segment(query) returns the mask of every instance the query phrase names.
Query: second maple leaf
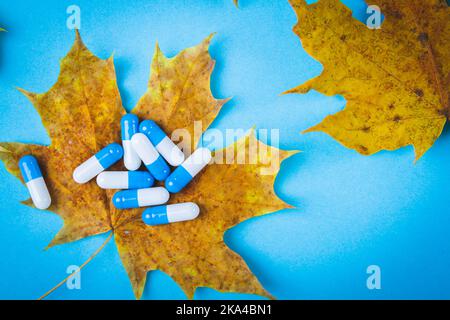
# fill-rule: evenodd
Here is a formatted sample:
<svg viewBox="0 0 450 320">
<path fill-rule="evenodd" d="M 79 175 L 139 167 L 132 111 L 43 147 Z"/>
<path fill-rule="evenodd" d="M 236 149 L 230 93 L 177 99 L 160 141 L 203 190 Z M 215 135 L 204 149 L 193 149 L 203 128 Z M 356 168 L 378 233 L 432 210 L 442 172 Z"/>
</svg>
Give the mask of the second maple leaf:
<svg viewBox="0 0 450 320">
<path fill-rule="evenodd" d="M 290 0 L 298 18 L 294 31 L 300 37 L 304 49 L 323 64 L 324 69 L 321 75 L 287 92 L 290 93 L 305 93 L 312 89 L 328 95 L 343 95 L 347 101 L 346 109 L 325 118 L 325 120 L 304 132 L 322 131 L 327 133 L 344 145 L 365 155 L 373 154 L 381 150 L 393 150 L 413 144 L 417 160 L 431 147 L 440 135 L 449 116 L 450 52 L 450 11 L 444 0 L 374 0 L 371 4 L 378 5 L 384 18 L 381 28 L 371 30 L 363 23 L 353 18 L 350 10 L 338 0 L 321 0 L 309 6 L 304 0 Z"/>
</svg>

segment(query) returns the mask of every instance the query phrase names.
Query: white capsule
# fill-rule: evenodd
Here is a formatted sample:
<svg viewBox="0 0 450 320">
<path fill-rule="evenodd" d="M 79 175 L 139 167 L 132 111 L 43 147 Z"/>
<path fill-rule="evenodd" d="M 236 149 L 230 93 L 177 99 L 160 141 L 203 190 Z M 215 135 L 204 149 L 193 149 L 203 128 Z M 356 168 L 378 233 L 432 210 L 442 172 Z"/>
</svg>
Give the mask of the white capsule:
<svg viewBox="0 0 450 320">
<path fill-rule="evenodd" d="M 191 220 L 196 219 L 200 212 L 200 209 L 197 204 L 190 202 L 186 203 L 181 203 L 161 206 L 149 208 L 143 211 L 142 218 L 145 224 L 152 225 L 158 225 L 178 222 Z"/>
<path fill-rule="evenodd" d="M 30 155 L 26 155 L 20 159 L 19 163 L 19 167 L 23 178 L 30 193 L 31 198 L 36 208 L 43 210 L 47 209 L 51 204 L 51 197 L 39 167 L 37 160 L 34 156 Z"/>
<path fill-rule="evenodd" d="M 126 209 L 158 205 L 166 203 L 170 197 L 169 192 L 165 188 L 161 187 L 150 188 L 129 190 L 120 191 L 115 194 L 113 198 L 113 203 L 117 209 Z"/>
<path fill-rule="evenodd" d="M 98 152 L 93 156 L 84 162 L 75 169 L 73 173 L 73 178 L 77 183 L 81 184 L 85 183 L 89 181 L 96 176 L 101 172 L 108 168 L 121 159 L 123 155 L 123 149 L 118 143 L 112 143 L 107 146 Z"/>
<path fill-rule="evenodd" d="M 154 182 L 154 179 L 149 172 L 145 171 L 107 171 L 100 173 L 97 177 L 97 183 L 101 188 L 106 189 L 135 189 L 148 188 L 152 186 Z"/>
</svg>

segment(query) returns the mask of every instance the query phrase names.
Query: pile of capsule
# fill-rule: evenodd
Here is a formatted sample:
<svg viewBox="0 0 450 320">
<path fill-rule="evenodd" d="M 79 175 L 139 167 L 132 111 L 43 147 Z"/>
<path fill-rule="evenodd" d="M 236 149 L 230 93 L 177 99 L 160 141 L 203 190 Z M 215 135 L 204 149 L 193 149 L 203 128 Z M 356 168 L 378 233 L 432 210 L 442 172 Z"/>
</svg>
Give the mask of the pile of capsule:
<svg viewBox="0 0 450 320">
<path fill-rule="evenodd" d="M 198 148 L 186 160 L 183 153 L 154 121 L 146 120 L 140 123 L 138 117 L 132 114 L 126 114 L 121 121 L 122 146 L 116 143 L 110 144 L 88 159 L 76 168 L 73 173 L 73 179 L 80 184 L 84 184 L 95 178 L 99 187 L 105 189 L 122 189 L 116 192 L 112 200 L 115 207 L 119 209 L 127 209 L 143 207 L 151 207 L 144 210 L 142 216 L 143 221 L 149 225 L 158 225 L 195 219 L 199 214 L 200 210 L 197 204 L 191 202 L 166 205 L 161 205 L 168 202 L 171 193 L 176 193 L 182 190 L 211 160 L 211 151 L 206 148 Z M 37 161 L 31 154 L 20 158 L 19 165 L 21 172 L 34 204 L 38 209 L 47 209 L 51 203 L 51 198 Z M 104 171 L 123 158 L 127 171 Z M 156 180 L 165 182 L 165 187 L 152 187 Z M 149 171 L 137 171 L 141 166 L 142 162 Z M 172 172 L 168 164 L 175 168 Z"/>
</svg>

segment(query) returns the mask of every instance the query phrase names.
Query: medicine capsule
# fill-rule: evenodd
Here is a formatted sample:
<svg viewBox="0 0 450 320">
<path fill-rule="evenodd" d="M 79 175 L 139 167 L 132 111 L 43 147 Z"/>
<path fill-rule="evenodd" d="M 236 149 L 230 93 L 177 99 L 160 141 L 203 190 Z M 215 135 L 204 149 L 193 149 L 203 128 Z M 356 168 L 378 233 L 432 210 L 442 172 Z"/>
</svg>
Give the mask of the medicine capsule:
<svg viewBox="0 0 450 320">
<path fill-rule="evenodd" d="M 157 205 L 163 204 L 168 201 L 170 196 L 168 191 L 162 187 L 153 187 L 155 188 L 150 188 L 120 191 L 115 194 L 113 198 L 113 203 L 117 209 L 126 209 Z"/>
<path fill-rule="evenodd" d="M 19 160 L 19 167 L 23 178 L 25 182 L 31 196 L 33 203 L 36 208 L 43 210 L 47 209 L 51 203 L 51 198 L 47 187 L 43 177 L 38 163 L 35 157 L 30 155 L 26 155 Z"/>
<path fill-rule="evenodd" d="M 165 180 L 165 186 L 170 193 L 176 193 L 180 191 L 202 170 L 210 161 L 212 157 L 211 152 L 208 148 L 199 148 L 192 153 L 190 157 L 187 158 L 183 164 L 175 169 L 169 177 Z"/>
<path fill-rule="evenodd" d="M 184 159 L 185 159 L 184 154 L 173 142 L 155 122 L 151 120 L 145 120 L 140 124 L 139 131 L 145 134 L 161 155 L 170 165 L 174 166 L 178 166 L 183 163 Z"/>
<path fill-rule="evenodd" d="M 138 132 L 139 120 L 137 116 L 133 114 L 127 114 L 122 117 L 121 122 L 121 128 L 122 144 L 124 152 L 124 164 L 127 169 L 131 171 L 137 170 L 141 165 L 141 160 L 137 154 L 134 150 L 131 143 L 131 139 L 134 134 Z"/>
<path fill-rule="evenodd" d="M 199 215 L 200 209 L 197 204 L 190 202 L 186 203 L 181 203 L 161 206 L 153 207 L 147 209 L 143 211 L 142 217 L 143 221 L 148 225 L 152 225 L 152 226 L 171 223 L 190 220 L 194 219 Z"/>
<path fill-rule="evenodd" d="M 77 183 L 82 184 L 87 182 L 96 176 L 101 172 L 108 168 L 121 159 L 123 155 L 123 150 L 121 146 L 116 143 L 112 143 L 107 146 L 76 168 L 73 173 L 73 178 Z"/>
<path fill-rule="evenodd" d="M 132 144 L 134 149 L 145 165 L 150 172 L 156 180 L 163 181 L 169 176 L 170 172 L 170 168 L 144 133 L 138 133 L 132 136 Z"/>
<path fill-rule="evenodd" d="M 101 188 L 106 189 L 136 189 L 147 188 L 151 187 L 154 183 L 154 179 L 149 172 L 145 171 L 107 171 L 100 173 L 97 177 L 97 183 Z"/>
</svg>

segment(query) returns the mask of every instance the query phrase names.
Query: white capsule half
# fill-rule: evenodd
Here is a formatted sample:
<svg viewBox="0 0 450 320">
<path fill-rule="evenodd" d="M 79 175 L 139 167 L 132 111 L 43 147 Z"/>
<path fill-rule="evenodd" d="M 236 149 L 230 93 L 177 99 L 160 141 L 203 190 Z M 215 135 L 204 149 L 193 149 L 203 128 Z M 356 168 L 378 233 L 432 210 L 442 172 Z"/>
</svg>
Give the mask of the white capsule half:
<svg viewBox="0 0 450 320">
<path fill-rule="evenodd" d="M 138 189 L 137 195 L 139 206 L 140 207 L 152 206 L 157 205 L 163 204 L 169 201 L 170 195 L 168 191 L 163 187 L 156 187 L 154 188 Z"/>
<path fill-rule="evenodd" d="M 48 189 L 44 180 L 43 177 L 41 177 L 30 181 L 26 183 L 26 185 L 30 193 L 33 203 L 36 207 L 37 208 L 43 210 L 48 209 L 51 204 L 51 198 Z"/>
<path fill-rule="evenodd" d="M 194 177 L 211 161 L 212 157 L 211 151 L 207 148 L 199 148 L 193 152 L 191 155 L 182 165 L 187 172 L 193 177 Z"/>
<path fill-rule="evenodd" d="M 141 165 L 141 160 L 138 155 L 133 148 L 131 140 L 123 140 L 122 143 L 124 151 L 124 164 L 127 169 L 131 171 L 134 171 L 139 169 Z"/>
<path fill-rule="evenodd" d="M 134 135 L 131 140 L 133 148 L 138 155 L 142 161 L 146 166 L 154 163 L 158 159 L 159 155 L 156 149 L 144 133 L 138 133 Z"/>
<path fill-rule="evenodd" d="M 184 162 L 185 158 L 184 153 L 178 148 L 168 136 L 165 136 L 156 146 L 157 151 L 161 154 L 168 163 L 173 166 L 178 166 Z"/>
<path fill-rule="evenodd" d="M 170 173 L 170 168 L 158 152 L 146 135 L 142 133 L 134 134 L 131 140 L 132 142 L 133 148 L 144 163 L 147 168 L 156 180 L 161 181 L 166 179 Z"/>
<path fill-rule="evenodd" d="M 122 144 L 124 151 L 124 164 L 127 169 L 131 171 L 137 170 L 141 165 L 141 160 L 137 154 L 134 150 L 132 146 L 131 141 L 132 136 L 138 132 L 139 120 L 137 116 L 133 114 L 127 114 L 122 117 L 121 122 L 121 128 Z"/>
<path fill-rule="evenodd" d="M 87 160 L 80 165 L 75 169 L 73 174 L 73 178 L 77 183 L 82 184 L 87 182 L 96 176 L 96 175 L 104 170 L 97 158 L 93 156 Z"/>
<path fill-rule="evenodd" d="M 157 150 L 168 163 L 173 166 L 177 166 L 184 162 L 185 157 L 183 153 L 173 142 L 159 126 L 152 120 L 145 120 L 141 123 L 139 128 L 140 132 L 146 134 L 150 141 L 155 146 Z"/>
<path fill-rule="evenodd" d="M 211 151 L 206 148 L 200 148 L 195 150 L 193 154 L 183 162 L 183 164 L 176 168 L 169 176 L 165 181 L 165 185 L 168 191 L 172 193 L 176 193 L 182 190 L 204 167 L 208 165 L 212 158 Z"/>
</svg>

